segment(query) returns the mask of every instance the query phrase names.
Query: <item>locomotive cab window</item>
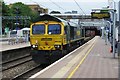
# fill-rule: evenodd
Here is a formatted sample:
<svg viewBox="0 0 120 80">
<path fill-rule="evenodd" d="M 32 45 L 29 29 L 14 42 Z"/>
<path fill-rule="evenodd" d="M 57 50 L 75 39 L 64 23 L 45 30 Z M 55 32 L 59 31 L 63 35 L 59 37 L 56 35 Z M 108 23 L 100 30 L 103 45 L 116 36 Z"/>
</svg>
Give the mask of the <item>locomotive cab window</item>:
<svg viewBox="0 0 120 80">
<path fill-rule="evenodd" d="M 41 24 L 42 25 L 33 25 L 32 28 L 32 34 L 45 34 L 45 26 Z"/>
<path fill-rule="evenodd" d="M 61 34 L 61 26 L 58 24 L 49 24 L 48 27 L 48 34 Z"/>
</svg>

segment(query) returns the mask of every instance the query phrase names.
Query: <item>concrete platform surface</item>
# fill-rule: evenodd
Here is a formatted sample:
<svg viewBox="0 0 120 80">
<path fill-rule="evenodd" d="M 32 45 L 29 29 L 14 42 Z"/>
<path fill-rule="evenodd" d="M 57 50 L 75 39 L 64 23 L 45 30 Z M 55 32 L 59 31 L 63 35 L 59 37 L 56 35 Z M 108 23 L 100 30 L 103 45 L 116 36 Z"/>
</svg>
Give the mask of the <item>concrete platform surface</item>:
<svg viewBox="0 0 120 80">
<path fill-rule="evenodd" d="M 3 41 L 5 42 L 0 42 L 0 52 L 3 51 L 5 51 L 15 49 L 21 48 L 28 47 L 30 46 L 30 42 L 22 43 L 12 44 L 14 45 L 10 44 L 10 46 L 7 41 Z"/>
<path fill-rule="evenodd" d="M 49 66 L 41 71 L 30 77 L 28 80 L 30 79 L 31 80 L 34 78 L 69 78 L 67 79 L 74 78 L 118 78 L 118 58 L 115 58 L 114 60 L 112 53 L 109 52 L 110 46 L 110 44 L 105 45 L 105 41 L 101 38 L 97 36 L 85 44 L 75 50 L 59 60 Z"/>
</svg>

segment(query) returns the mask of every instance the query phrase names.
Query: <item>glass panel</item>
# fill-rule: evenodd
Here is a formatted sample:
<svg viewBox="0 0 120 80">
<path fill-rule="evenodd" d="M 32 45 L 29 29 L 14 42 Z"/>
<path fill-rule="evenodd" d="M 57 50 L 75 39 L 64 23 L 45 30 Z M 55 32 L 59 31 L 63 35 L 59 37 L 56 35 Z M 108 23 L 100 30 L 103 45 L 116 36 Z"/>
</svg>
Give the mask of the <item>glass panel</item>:
<svg viewBox="0 0 120 80">
<path fill-rule="evenodd" d="M 17 31 L 11 31 L 10 33 L 10 37 L 15 37 L 17 35 Z"/>
<path fill-rule="evenodd" d="M 10 34 L 12 35 L 17 34 L 17 31 L 11 31 Z"/>
<path fill-rule="evenodd" d="M 45 34 L 45 26 L 43 25 L 34 25 L 32 28 L 32 34 Z"/>
<path fill-rule="evenodd" d="M 51 24 L 49 25 L 48 26 L 48 34 L 60 34 L 61 32 L 61 26 L 58 24 Z"/>
</svg>

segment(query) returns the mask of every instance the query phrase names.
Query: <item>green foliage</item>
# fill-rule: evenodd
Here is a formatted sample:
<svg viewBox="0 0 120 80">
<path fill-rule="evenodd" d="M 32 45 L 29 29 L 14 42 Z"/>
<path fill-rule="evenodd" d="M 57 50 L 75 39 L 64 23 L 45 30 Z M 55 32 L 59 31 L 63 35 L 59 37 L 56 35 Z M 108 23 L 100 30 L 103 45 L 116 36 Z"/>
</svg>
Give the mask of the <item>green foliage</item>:
<svg viewBox="0 0 120 80">
<path fill-rule="evenodd" d="M 20 2 L 16 2 L 18 3 L 14 3 L 11 8 L 12 14 L 14 16 L 16 16 L 16 11 L 20 10 L 19 11 L 19 14 L 17 15 L 26 16 L 30 16 L 32 14 L 32 10 L 26 5 Z"/>
<path fill-rule="evenodd" d="M 18 11 L 19 14 L 17 15 L 24 16 L 30 16 L 31 17 L 31 21 L 32 21 L 37 17 L 39 16 L 37 12 L 34 12 L 30 9 L 32 8 L 30 8 L 26 5 L 20 2 L 16 3 L 14 3 L 11 8 L 12 14 L 14 16 L 16 16 L 16 8 L 18 8 L 19 12 Z"/>
<path fill-rule="evenodd" d="M 2 16 L 10 16 L 11 14 L 11 12 L 8 6 L 4 4 L 6 3 L 2 2 Z"/>
<path fill-rule="evenodd" d="M 0 17 L 2 14 L 2 1 L 0 1 Z"/>
<path fill-rule="evenodd" d="M 1 9 L 2 13 L 2 16 L 10 16 L 11 14 L 10 8 L 6 5 L 4 4 L 6 3 L 2 2 L 2 11 Z M 9 20 L 5 19 L 3 19 L 2 22 L 2 27 L 3 31 L 2 29 L 3 32 L 2 32 L 4 35 L 4 30 L 7 25 L 11 25 L 9 24 Z"/>
<path fill-rule="evenodd" d="M 31 22 L 35 22 L 36 20 L 39 16 L 40 15 L 36 12 L 35 12 L 31 14 Z"/>
<path fill-rule="evenodd" d="M 12 16 L 16 16 L 17 11 L 18 11 L 19 14 L 17 14 L 18 16 L 30 16 L 31 17 L 31 20 L 29 22 L 33 22 L 39 15 L 37 12 L 34 12 L 31 10 L 31 8 L 28 7 L 28 6 L 20 2 L 15 3 L 12 5 L 11 10 L 12 11 Z M 29 24 L 30 25 L 30 23 Z M 16 8 L 17 8 L 17 9 Z M 18 10 L 17 9 L 18 9 Z M 16 11 L 17 10 L 17 11 Z M 19 11 L 18 10 L 19 10 Z"/>
<path fill-rule="evenodd" d="M 4 29 L 7 25 L 10 29 L 15 29 L 17 27 L 22 28 L 31 26 L 30 25 L 30 23 L 34 21 L 39 15 L 37 12 L 34 12 L 30 9 L 32 8 L 30 8 L 26 5 L 21 2 L 18 2 L 11 5 L 9 5 L 9 7 L 6 5 L 5 4 L 3 1 L 2 6 L 2 12 L 3 14 L 1 15 L 6 16 L 27 16 L 31 18 L 30 20 L 28 19 L 11 19 L 13 20 L 4 19 L 2 23 L 3 23 L 3 25 Z M 19 25 L 15 25 L 16 21 L 17 22 L 21 23 Z"/>
</svg>

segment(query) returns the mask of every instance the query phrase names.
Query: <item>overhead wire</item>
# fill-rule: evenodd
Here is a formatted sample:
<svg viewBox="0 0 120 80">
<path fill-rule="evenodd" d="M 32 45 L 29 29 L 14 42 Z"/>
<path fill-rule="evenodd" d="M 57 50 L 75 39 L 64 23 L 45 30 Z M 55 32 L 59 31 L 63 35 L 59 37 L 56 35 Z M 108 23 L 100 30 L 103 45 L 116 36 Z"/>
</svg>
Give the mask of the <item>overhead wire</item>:
<svg viewBox="0 0 120 80">
<path fill-rule="evenodd" d="M 52 10 L 54 10 L 43 5 L 32 0 L 29 0 L 39 5 L 40 6 L 42 6 L 48 9 Z"/>
<path fill-rule="evenodd" d="M 76 0 L 74 0 L 76 4 L 82 12 L 82 13 L 86 15 L 86 14 L 80 6 Z"/>
<path fill-rule="evenodd" d="M 56 3 L 51 0 L 48 1 L 50 1 L 55 5 L 61 9 L 65 11 L 65 9 L 60 6 Z"/>
</svg>

